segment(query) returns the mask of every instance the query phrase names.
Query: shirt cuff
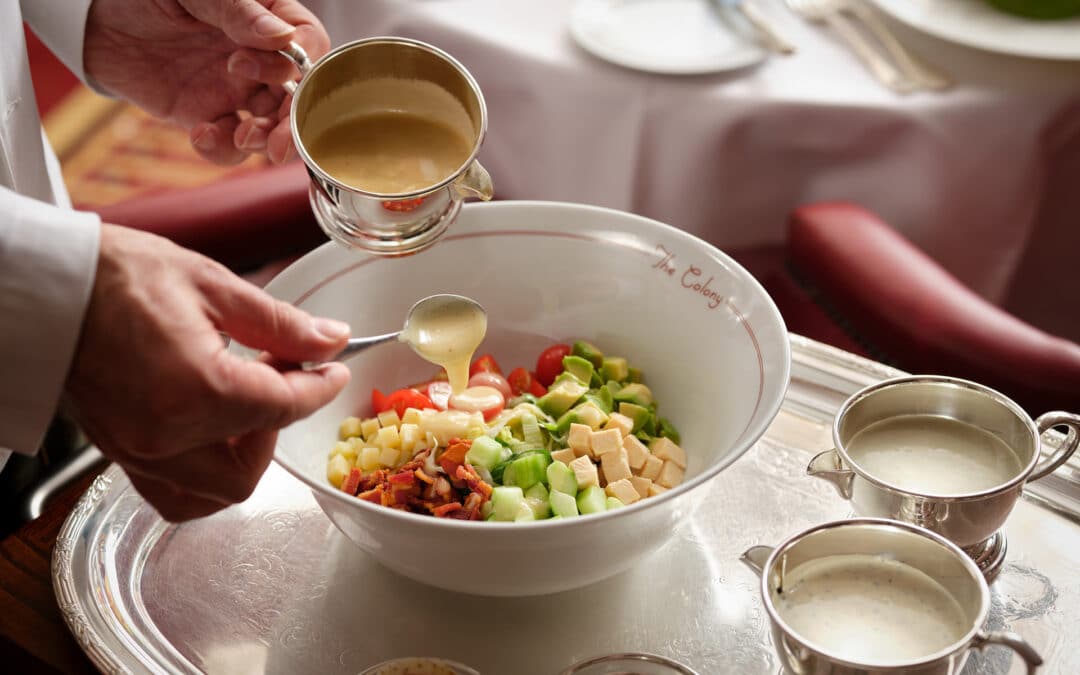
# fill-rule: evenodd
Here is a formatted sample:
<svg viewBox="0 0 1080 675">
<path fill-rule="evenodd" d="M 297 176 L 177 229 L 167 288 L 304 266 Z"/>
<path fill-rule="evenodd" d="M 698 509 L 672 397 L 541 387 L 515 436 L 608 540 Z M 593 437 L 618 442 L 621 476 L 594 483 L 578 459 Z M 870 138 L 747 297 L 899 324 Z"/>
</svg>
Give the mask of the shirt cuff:
<svg viewBox="0 0 1080 675">
<path fill-rule="evenodd" d="M 0 187 L 0 318 L 0 393 L 0 447 L 26 454 L 35 453 L 57 408 L 78 342 L 96 272 L 100 238 L 100 218 L 95 214 L 59 208 Z"/>
<path fill-rule="evenodd" d="M 90 84 L 84 69 L 83 54 L 84 40 L 88 11 L 93 0 L 33 0 L 21 3 L 23 17 L 46 46 L 81 80 Z"/>
</svg>

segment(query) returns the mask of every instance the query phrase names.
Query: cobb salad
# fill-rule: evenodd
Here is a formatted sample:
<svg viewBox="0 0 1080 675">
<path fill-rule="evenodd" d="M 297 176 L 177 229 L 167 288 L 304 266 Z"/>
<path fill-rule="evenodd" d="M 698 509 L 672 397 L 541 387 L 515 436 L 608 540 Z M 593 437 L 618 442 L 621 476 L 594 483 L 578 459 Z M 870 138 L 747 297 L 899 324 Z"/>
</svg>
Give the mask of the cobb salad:
<svg viewBox="0 0 1080 675">
<path fill-rule="evenodd" d="M 552 345 L 539 355 L 534 371 L 519 366 L 505 375 L 492 355 L 483 355 L 472 362 L 468 387 L 455 396 L 442 373 L 429 381 L 385 393 L 375 388 L 372 393 L 372 418 L 348 417 L 340 424 L 339 439 L 329 454 L 327 477 L 334 486 L 351 495 L 376 504 L 432 516 L 469 520 L 523 521 L 586 515 L 617 508 L 657 495 L 683 482 L 688 461 L 672 422 L 658 414 L 658 406 L 640 371 L 622 357 L 606 355 L 586 341 Z"/>
</svg>

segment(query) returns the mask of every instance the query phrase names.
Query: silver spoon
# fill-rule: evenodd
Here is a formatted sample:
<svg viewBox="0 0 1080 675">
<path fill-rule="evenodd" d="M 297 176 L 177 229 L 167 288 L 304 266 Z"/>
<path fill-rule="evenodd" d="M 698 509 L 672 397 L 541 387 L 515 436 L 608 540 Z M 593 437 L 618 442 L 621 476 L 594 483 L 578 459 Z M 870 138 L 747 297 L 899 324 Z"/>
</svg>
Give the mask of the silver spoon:
<svg viewBox="0 0 1080 675">
<path fill-rule="evenodd" d="M 477 313 L 486 319 L 486 311 L 477 301 L 464 296 L 452 294 L 436 294 L 417 301 L 409 310 L 402 330 L 375 336 L 350 338 L 345 347 L 337 354 L 325 361 L 315 362 L 305 362 L 302 366 L 305 370 L 317 367 L 323 363 L 330 361 L 343 361 L 369 348 L 389 342 L 398 341 L 405 342 L 416 351 L 421 345 L 416 342 L 423 337 L 418 337 L 410 330 L 418 321 L 423 322 L 441 314 L 458 313 L 466 317 L 470 313 Z"/>
</svg>

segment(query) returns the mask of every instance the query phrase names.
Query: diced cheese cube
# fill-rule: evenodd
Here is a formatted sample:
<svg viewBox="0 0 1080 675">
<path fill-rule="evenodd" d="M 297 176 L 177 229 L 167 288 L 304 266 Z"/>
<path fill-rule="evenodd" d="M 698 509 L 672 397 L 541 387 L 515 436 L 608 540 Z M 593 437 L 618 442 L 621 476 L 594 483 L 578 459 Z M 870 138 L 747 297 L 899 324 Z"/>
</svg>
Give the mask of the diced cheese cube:
<svg viewBox="0 0 1080 675">
<path fill-rule="evenodd" d="M 403 422 L 399 430 L 400 440 L 400 448 L 404 456 L 411 458 L 417 449 L 417 444 L 421 439 L 420 427 L 416 424 Z"/>
<path fill-rule="evenodd" d="M 378 420 L 381 427 L 395 427 L 400 425 L 401 421 L 395 409 L 390 409 L 377 414 Z"/>
<path fill-rule="evenodd" d="M 551 457 L 553 461 L 559 461 L 569 465 L 576 457 L 574 450 L 567 448 L 551 452 Z"/>
<path fill-rule="evenodd" d="M 337 455 L 345 455 L 347 460 L 355 457 L 355 454 L 350 443 L 346 441 L 339 441 L 334 444 L 328 458 L 332 458 Z"/>
<path fill-rule="evenodd" d="M 369 441 L 373 440 L 377 434 L 379 429 L 379 422 L 377 418 L 369 418 L 362 421 L 361 428 L 363 437 Z"/>
<path fill-rule="evenodd" d="M 568 465 L 574 472 L 578 485 L 579 491 L 591 485 L 595 485 L 599 486 L 599 479 L 596 466 L 588 456 L 579 456 Z"/>
<path fill-rule="evenodd" d="M 649 496 L 649 488 L 653 485 L 653 481 L 649 479 L 636 476 L 632 476 L 629 480 L 641 497 L 645 498 Z"/>
<path fill-rule="evenodd" d="M 619 413 L 612 413 L 603 428 L 606 430 L 614 428 L 620 431 L 621 436 L 625 437 L 629 435 L 633 428 L 633 420 L 626 416 Z"/>
<path fill-rule="evenodd" d="M 647 478 L 655 482 L 659 476 L 664 463 L 664 461 L 657 457 L 652 455 L 648 455 L 642 468 L 639 474 L 642 478 Z"/>
<path fill-rule="evenodd" d="M 682 482 L 684 477 L 685 472 L 683 468 L 679 467 L 674 461 L 669 460 L 664 462 L 663 466 L 659 475 L 655 482 L 665 487 L 669 488 L 674 487 Z"/>
<path fill-rule="evenodd" d="M 592 433 L 592 429 L 588 425 L 572 423 L 569 430 L 568 437 L 568 447 L 573 450 L 575 456 L 589 455 L 591 451 L 591 447 L 590 442 Z"/>
<path fill-rule="evenodd" d="M 362 471 L 367 472 L 378 468 L 381 451 L 379 447 L 364 447 L 358 456 L 357 465 Z"/>
<path fill-rule="evenodd" d="M 389 447 L 383 447 L 379 456 L 379 464 L 386 467 L 393 467 L 397 465 L 399 458 L 399 451 L 397 448 Z"/>
<path fill-rule="evenodd" d="M 350 462 L 343 456 L 339 454 L 332 457 L 327 466 L 327 477 L 330 483 L 333 484 L 336 488 L 340 488 L 344 480 L 351 468 Z"/>
<path fill-rule="evenodd" d="M 619 480 L 610 482 L 605 489 L 605 493 L 609 496 L 617 498 L 625 505 L 629 505 L 639 500 L 641 496 L 630 481 L 626 479 Z"/>
<path fill-rule="evenodd" d="M 591 433 L 590 445 L 592 456 L 601 458 L 608 453 L 620 451 L 622 447 L 622 433 L 616 428 Z"/>
<path fill-rule="evenodd" d="M 351 437 L 362 436 L 361 419 L 354 416 L 349 416 L 341 424 L 339 428 L 339 435 L 342 441 Z"/>
<path fill-rule="evenodd" d="M 396 450 L 400 449 L 400 435 L 397 426 L 383 426 L 379 431 L 376 437 L 376 445 L 384 449 L 392 449 Z"/>
<path fill-rule="evenodd" d="M 669 489 L 656 483 L 652 483 L 649 487 L 648 496 L 653 497 L 665 492 Z"/>
<path fill-rule="evenodd" d="M 407 408 L 401 420 L 404 425 L 405 423 L 419 425 L 422 418 L 421 411 L 415 408 Z"/>
<path fill-rule="evenodd" d="M 610 483 L 629 478 L 633 475 L 627 460 L 625 451 L 620 447 L 614 452 L 610 452 L 601 456 L 601 465 L 603 469 L 606 480 Z"/>
<path fill-rule="evenodd" d="M 652 454 L 661 459 L 666 461 L 670 460 L 682 469 L 686 469 L 686 456 L 684 450 L 669 439 L 664 437 L 660 437 L 653 440 L 650 444 L 650 450 Z"/>
<path fill-rule="evenodd" d="M 636 472 L 640 472 L 650 454 L 648 450 L 645 446 L 637 437 L 629 435 L 623 438 L 622 447 L 626 452 L 629 465 L 632 470 Z"/>
</svg>

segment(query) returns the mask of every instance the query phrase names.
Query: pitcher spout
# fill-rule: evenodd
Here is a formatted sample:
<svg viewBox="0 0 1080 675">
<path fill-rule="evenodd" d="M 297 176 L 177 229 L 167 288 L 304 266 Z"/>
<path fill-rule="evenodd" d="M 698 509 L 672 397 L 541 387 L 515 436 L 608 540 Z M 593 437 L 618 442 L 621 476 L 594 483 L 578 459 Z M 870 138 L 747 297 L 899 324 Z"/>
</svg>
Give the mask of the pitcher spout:
<svg viewBox="0 0 1080 675">
<path fill-rule="evenodd" d="M 851 469 L 844 467 L 841 459 L 836 450 L 832 449 L 821 453 L 812 458 L 807 467 L 806 474 L 823 479 L 833 484 L 842 498 L 850 500 L 853 493 L 852 488 L 855 474 Z"/>
<path fill-rule="evenodd" d="M 486 201 L 492 200 L 493 194 L 493 185 L 489 174 L 478 161 L 474 161 L 464 173 L 454 183 L 455 191 L 463 198 L 476 198 Z"/>
</svg>

